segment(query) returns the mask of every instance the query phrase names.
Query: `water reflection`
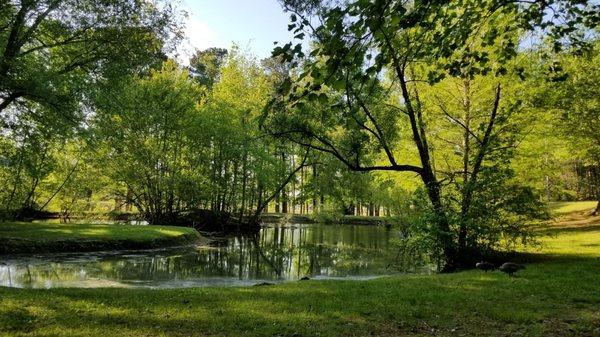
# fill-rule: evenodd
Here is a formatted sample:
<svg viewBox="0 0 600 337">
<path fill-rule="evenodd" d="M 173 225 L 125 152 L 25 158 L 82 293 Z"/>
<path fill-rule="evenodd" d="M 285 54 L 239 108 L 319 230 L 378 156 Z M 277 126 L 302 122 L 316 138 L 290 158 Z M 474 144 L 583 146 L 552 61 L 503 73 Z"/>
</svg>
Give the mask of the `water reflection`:
<svg viewBox="0 0 600 337">
<path fill-rule="evenodd" d="M 397 272 L 392 267 L 397 251 L 389 241 L 398 235 L 395 231 L 381 227 L 317 225 L 277 225 L 265 227 L 256 235 L 220 239 L 210 246 L 195 247 L 183 247 L 160 250 L 137 252 L 113 252 L 74 254 L 59 254 L 29 257 L 0 257 L 0 286 L 41 288 L 62 287 L 182 287 L 216 285 L 248 285 L 264 281 L 277 281 L 294 280 L 307 276 L 312 278 L 341 277 L 366 278 Z"/>
</svg>

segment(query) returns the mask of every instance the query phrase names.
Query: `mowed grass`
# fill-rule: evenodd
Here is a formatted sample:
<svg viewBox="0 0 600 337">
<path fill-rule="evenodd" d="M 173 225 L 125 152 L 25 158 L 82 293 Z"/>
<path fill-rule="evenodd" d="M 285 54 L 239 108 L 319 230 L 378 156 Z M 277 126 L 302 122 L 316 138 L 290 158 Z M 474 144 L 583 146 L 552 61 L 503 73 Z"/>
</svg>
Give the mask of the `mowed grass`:
<svg viewBox="0 0 600 337">
<path fill-rule="evenodd" d="M 590 211 L 590 212 L 594 210 L 598 202 L 596 201 L 579 201 L 575 202 L 550 202 L 549 207 L 551 212 L 556 215 L 562 215 L 575 212 Z"/>
<path fill-rule="evenodd" d="M 29 290 L 0 288 L 0 335 L 12 336 L 340 336 L 594 336 L 600 333 L 600 217 L 591 218 L 576 214 L 553 224 L 543 241 L 542 250 L 531 250 L 524 258 L 528 260 L 527 268 L 512 278 L 498 272 L 465 271 L 453 274 L 395 276 L 366 281 L 302 281 L 259 287 L 177 289 L 161 290 L 127 289 L 69 289 Z"/>
<path fill-rule="evenodd" d="M 152 248 L 168 244 L 184 243 L 199 238 L 199 234 L 192 228 L 168 226 L 145 226 L 110 224 L 77 224 L 45 223 L 9 222 L 0 224 L 0 253 L 34 253 L 64 251 L 89 251 L 105 249 L 125 249 Z"/>
</svg>

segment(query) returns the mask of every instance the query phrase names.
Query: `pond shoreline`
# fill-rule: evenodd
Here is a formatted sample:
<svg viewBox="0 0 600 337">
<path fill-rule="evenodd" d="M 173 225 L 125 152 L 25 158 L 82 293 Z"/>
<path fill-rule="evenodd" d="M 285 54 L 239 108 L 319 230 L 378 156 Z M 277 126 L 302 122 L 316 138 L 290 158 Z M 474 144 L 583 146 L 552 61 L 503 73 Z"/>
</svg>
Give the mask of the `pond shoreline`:
<svg viewBox="0 0 600 337">
<path fill-rule="evenodd" d="M 0 239 L 2 243 L 0 247 L 0 255 L 49 253 L 92 252 L 115 250 L 144 250 L 178 246 L 197 243 L 208 244 L 214 238 L 229 237 L 237 234 L 206 231 L 198 231 L 190 227 L 176 226 L 143 226 L 118 224 L 66 223 L 6 222 L 0 224 Z M 307 215 L 276 213 L 266 213 L 261 216 L 261 223 L 267 226 L 277 224 L 320 224 L 326 222 L 331 225 L 348 226 L 380 226 L 391 227 L 394 218 L 358 216 L 340 216 L 333 219 L 316 219 L 312 216 Z M 131 228 L 130 232 L 125 238 L 113 236 L 109 233 L 93 237 L 79 236 L 73 236 L 70 229 L 62 230 L 76 226 L 89 226 L 104 227 L 108 226 L 112 229 Z M 159 235 L 149 238 L 139 237 L 138 234 L 153 228 L 168 228 L 172 230 L 182 231 L 177 236 Z M 52 231 L 64 231 L 62 235 L 54 235 Z M 17 225 L 23 226 L 23 230 L 13 228 Z M 39 234 L 48 231 L 48 236 Z M 7 231 L 6 226 L 14 227 Z"/>
<path fill-rule="evenodd" d="M 149 241 L 121 240 L 71 240 L 39 241 L 20 238 L 2 238 L 3 244 L 0 248 L 0 255 L 51 253 L 65 253 L 115 251 L 132 251 L 158 249 L 169 247 L 181 246 L 198 242 L 201 237 L 185 234 L 178 237 L 158 239 Z"/>
<path fill-rule="evenodd" d="M 372 226 L 392 226 L 396 221 L 396 219 L 392 217 L 358 216 L 350 215 L 334 215 L 330 216 L 312 215 L 307 215 L 284 213 L 263 213 L 260 218 L 261 222 L 265 224 L 276 224 L 280 223 L 301 224 L 312 224 L 323 223 L 337 225 L 349 225 Z"/>
<path fill-rule="evenodd" d="M 357 225 L 374 225 L 391 224 L 396 221 L 396 218 L 388 216 L 347 215 L 341 214 L 309 214 L 287 213 L 280 213 L 270 212 L 260 214 L 260 222 L 268 224 L 285 222 L 289 223 L 298 224 L 328 223 Z M 136 213 L 100 214 L 81 213 L 72 215 L 68 218 L 69 222 L 76 223 L 94 221 L 123 222 L 146 222 Z M 41 220 L 64 220 L 60 213 L 52 212 L 44 212 L 22 221 L 27 222 Z"/>
<path fill-rule="evenodd" d="M 400 265 L 395 263 L 397 253 L 390 241 L 397 236 L 395 232 L 382 227 L 366 226 L 342 226 L 318 224 L 298 225 L 289 224 L 262 225 L 260 232 L 233 236 L 209 236 L 204 233 L 200 243 L 159 249 L 107 250 L 99 252 L 72 252 L 0 255 L 0 285 L 30 288 L 93 287 L 115 286 L 120 283 L 125 287 L 144 287 L 155 288 L 253 285 L 257 282 L 274 282 L 304 279 L 339 278 L 347 279 L 396 274 Z M 124 226 L 141 232 L 153 226 Z M 123 228 L 118 225 L 105 225 L 105 228 Z M 421 274 L 421 269 L 409 270 Z M 346 259 L 345 264 L 337 263 L 342 259 Z"/>
<path fill-rule="evenodd" d="M 92 252 L 118 250 L 146 250 L 208 242 L 195 229 L 183 227 L 155 226 L 117 225 L 85 224 L 53 224 L 31 223 L 0 223 L 0 255 L 60 253 Z"/>
</svg>

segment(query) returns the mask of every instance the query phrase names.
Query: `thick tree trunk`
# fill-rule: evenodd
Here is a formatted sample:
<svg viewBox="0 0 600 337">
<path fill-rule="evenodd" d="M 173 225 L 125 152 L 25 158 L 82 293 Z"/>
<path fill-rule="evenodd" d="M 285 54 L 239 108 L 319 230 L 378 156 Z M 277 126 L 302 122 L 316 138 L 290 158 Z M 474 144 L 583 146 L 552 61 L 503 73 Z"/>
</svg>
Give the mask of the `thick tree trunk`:
<svg viewBox="0 0 600 337">
<path fill-rule="evenodd" d="M 417 147 L 422 168 L 420 175 L 423 182 L 426 187 L 430 201 L 432 204 L 435 217 L 436 230 L 434 234 L 441 248 L 444 259 L 444 265 L 441 271 L 448 272 L 455 270 L 460 262 L 457 260 L 458 256 L 450 226 L 441 197 L 440 185 L 435 175 L 429 152 L 430 151 L 427 140 L 424 122 L 421 115 L 419 99 L 415 92 L 415 99 L 418 104 L 416 109 L 413 108 L 412 101 L 405 79 L 403 71 L 398 71 L 403 97 L 405 99 L 413 135 L 414 142 Z"/>
<path fill-rule="evenodd" d="M 425 172 L 421 177 L 427 189 L 428 195 L 431 202 L 432 203 L 435 216 L 435 222 L 437 226 L 436 235 L 439 243 L 442 248 L 442 253 L 444 257 L 444 265 L 441 271 L 448 272 L 454 271 L 460 264 L 460 261 L 458 261 L 459 255 L 455 246 L 452 233 L 450 230 L 450 226 L 441 198 L 440 188 L 439 184 L 435 179 L 433 175 L 429 175 Z"/>
</svg>

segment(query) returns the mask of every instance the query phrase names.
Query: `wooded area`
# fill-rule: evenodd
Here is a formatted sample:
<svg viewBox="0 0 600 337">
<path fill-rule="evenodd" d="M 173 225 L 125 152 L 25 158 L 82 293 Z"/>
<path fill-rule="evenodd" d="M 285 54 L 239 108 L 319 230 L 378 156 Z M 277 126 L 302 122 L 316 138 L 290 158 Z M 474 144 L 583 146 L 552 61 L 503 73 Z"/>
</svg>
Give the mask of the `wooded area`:
<svg viewBox="0 0 600 337">
<path fill-rule="evenodd" d="M 600 3 L 595 0 L 237 0 L 210 1 L 124 0 L 0 0 L 0 336 L 600 336 L 600 65 Z M 247 44 L 233 36 L 253 36 Z"/>
<path fill-rule="evenodd" d="M 479 250 L 496 249 L 507 242 L 526 241 L 535 225 L 548 216 L 543 206 L 548 201 L 600 199 L 600 117 L 599 113 L 600 43 L 597 39 L 598 6 L 567 0 L 522 2 L 474 1 L 449 2 L 359 1 L 348 3 L 283 1 L 296 40 L 310 40 L 310 46 L 291 43 L 276 45 L 272 58 L 259 60 L 237 46 L 197 51 L 186 66 L 169 56 L 181 38 L 181 12 L 169 3 L 26 0 L 5 2 L 0 9 L 0 112 L 2 116 L 0 139 L 1 215 L 6 220 L 60 215 L 63 219 L 96 215 L 137 216 L 153 224 L 198 224 L 202 226 L 257 226 L 262 212 L 312 214 L 326 218 L 341 214 L 396 217 L 409 226 L 422 245 L 442 255 L 451 269 Z"/>
</svg>

